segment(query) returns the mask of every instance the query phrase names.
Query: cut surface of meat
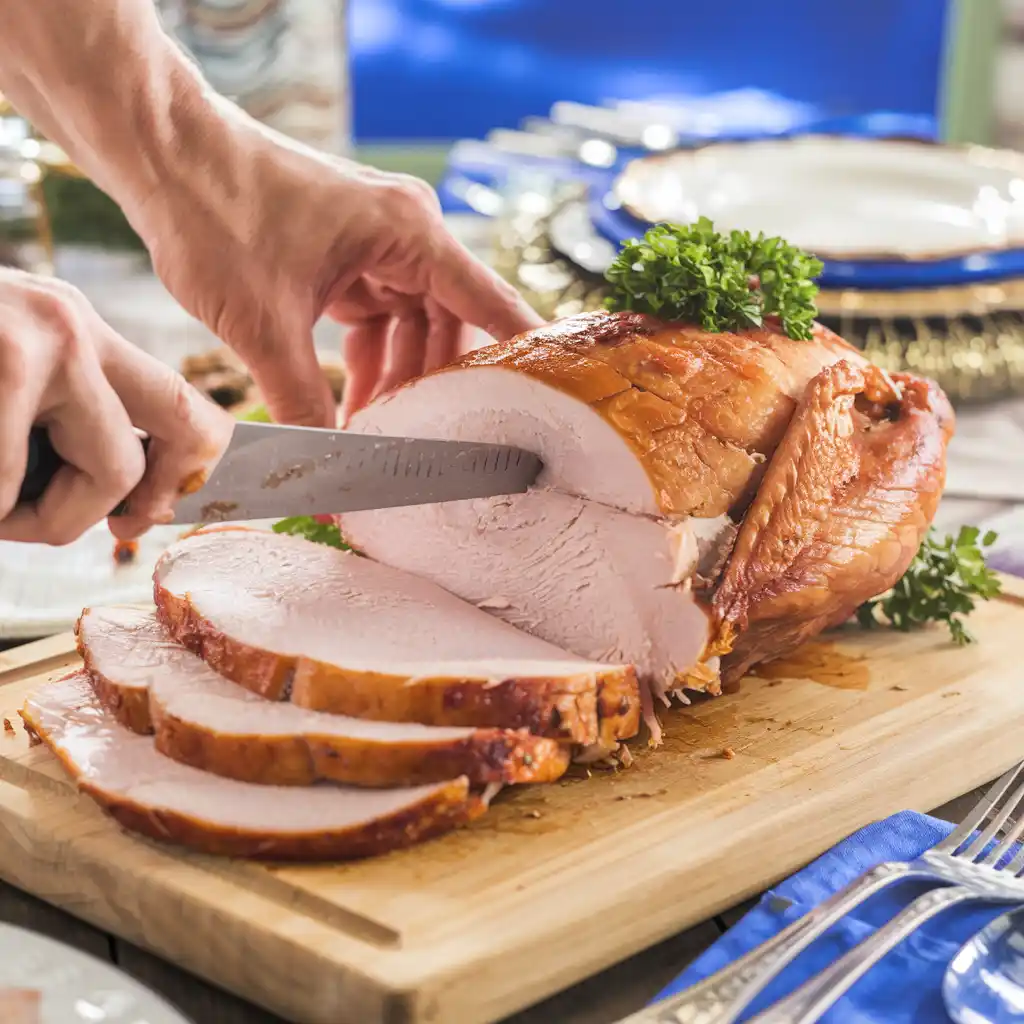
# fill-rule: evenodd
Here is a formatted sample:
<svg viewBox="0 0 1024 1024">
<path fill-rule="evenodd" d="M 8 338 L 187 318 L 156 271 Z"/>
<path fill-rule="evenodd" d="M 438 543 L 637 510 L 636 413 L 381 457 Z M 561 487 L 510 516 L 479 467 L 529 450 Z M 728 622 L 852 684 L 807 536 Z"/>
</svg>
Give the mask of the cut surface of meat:
<svg viewBox="0 0 1024 1024">
<path fill-rule="evenodd" d="M 96 694 L 121 723 L 139 733 L 154 732 L 157 750 L 173 759 L 216 774 L 253 783 L 304 786 L 324 779 L 364 786 L 397 786 L 439 782 L 465 775 L 472 784 L 550 782 L 561 776 L 569 765 L 569 748 L 552 739 L 537 737 L 521 730 L 454 728 L 382 722 L 307 710 L 287 702 L 268 701 L 219 675 L 199 657 L 173 641 L 152 612 L 116 607 L 85 610 L 76 627 L 79 648 Z"/>
<path fill-rule="evenodd" d="M 429 582 L 362 557 L 296 538 L 257 531 L 199 533 L 170 548 L 155 568 L 154 594 L 159 616 L 173 638 L 198 654 L 219 673 L 274 701 L 287 697 L 302 707 L 382 721 L 518 729 L 575 743 L 613 746 L 639 728 L 639 689 L 633 667 L 582 659 L 511 627 Z"/>
<path fill-rule="evenodd" d="M 437 785 L 392 789 L 363 789 L 326 783 L 303 788 L 255 785 L 217 776 L 173 761 L 156 751 L 152 738 L 130 732 L 101 704 L 84 670 L 42 688 L 28 698 L 22 712 L 27 728 L 54 752 L 78 787 L 128 830 L 209 853 L 274 860 L 338 860 L 367 856 L 406 846 L 450 830 L 482 813 L 484 804 L 470 794 L 465 777 Z"/>
<path fill-rule="evenodd" d="M 631 662 L 641 675 L 661 678 L 670 689 L 700 658 L 709 637 L 709 614 L 686 590 L 701 553 L 690 523 L 675 524 L 650 517 L 632 515 L 558 491 L 537 490 L 521 495 L 395 509 L 378 518 L 360 517 L 358 541 L 376 553 L 387 549 L 387 557 L 407 571 L 428 578 L 514 626 L 593 660 Z M 463 538 L 457 557 L 439 558 L 431 543 L 423 543 L 423 530 L 453 546 L 457 537 Z M 696 522 L 707 526 L 709 538 L 732 527 L 725 516 Z"/>
<path fill-rule="evenodd" d="M 426 578 L 555 644 L 586 658 L 607 657 L 634 664 L 658 696 L 680 687 L 717 690 L 707 602 L 699 591 L 705 552 L 718 552 L 713 568 L 720 569 L 744 513 L 811 377 L 841 358 L 864 364 L 862 356 L 831 332 L 818 327 L 813 342 L 793 341 L 772 327 L 740 334 L 713 334 L 688 324 L 666 324 L 642 314 L 591 313 L 562 320 L 503 344 L 485 347 L 372 403 L 353 418 L 349 428 L 360 432 L 514 444 L 538 453 L 546 466 L 533 492 L 504 498 L 349 513 L 340 518 L 342 531 L 353 546 L 370 557 Z"/>
</svg>

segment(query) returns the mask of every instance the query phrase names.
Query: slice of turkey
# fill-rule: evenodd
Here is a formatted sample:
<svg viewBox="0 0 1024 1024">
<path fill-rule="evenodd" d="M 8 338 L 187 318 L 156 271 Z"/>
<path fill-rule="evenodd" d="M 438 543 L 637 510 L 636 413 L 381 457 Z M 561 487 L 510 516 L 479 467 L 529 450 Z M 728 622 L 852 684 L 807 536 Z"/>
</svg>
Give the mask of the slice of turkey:
<svg viewBox="0 0 1024 1024">
<path fill-rule="evenodd" d="M 561 777 L 569 763 L 569 749 L 552 739 L 535 737 L 524 731 L 435 727 L 415 724 L 379 722 L 307 710 L 292 704 L 268 701 L 217 674 L 197 656 L 173 641 L 151 612 L 117 607 L 85 610 L 76 627 L 79 649 L 97 695 L 121 723 L 139 733 L 154 733 L 157 750 L 175 760 L 220 775 L 255 783 L 281 785 L 309 785 L 321 779 L 365 786 L 396 786 L 438 782 L 464 775 L 474 784 L 549 782 Z"/>
<path fill-rule="evenodd" d="M 258 531 L 220 531 L 197 534 L 171 547 L 154 571 L 154 593 L 159 616 L 173 638 L 198 654 L 221 675 L 275 701 L 286 698 L 303 707 L 381 721 L 519 729 L 572 742 L 613 748 L 618 740 L 635 735 L 639 725 L 639 690 L 634 669 L 576 657 L 506 624 L 424 580 L 361 557 L 296 538 Z"/>
<path fill-rule="evenodd" d="M 369 856 L 408 845 L 445 832 L 483 812 L 483 803 L 470 795 L 467 778 L 419 787 L 381 790 L 346 787 L 326 783 L 304 788 L 253 785 L 207 773 L 166 758 L 156 750 L 152 739 L 128 731 L 99 701 L 85 672 L 77 672 L 30 695 L 21 713 L 29 730 L 51 749 L 80 788 L 126 829 L 208 853 L 276 860 L 335 860 Z"/>
<path fill-rule="evenodd" d="M 43 1024 L 42 1014 L 42 995 L 39 990 L 8 988 L 0 988 L 0 1020 L 5 1024 Z"/>
</svg>

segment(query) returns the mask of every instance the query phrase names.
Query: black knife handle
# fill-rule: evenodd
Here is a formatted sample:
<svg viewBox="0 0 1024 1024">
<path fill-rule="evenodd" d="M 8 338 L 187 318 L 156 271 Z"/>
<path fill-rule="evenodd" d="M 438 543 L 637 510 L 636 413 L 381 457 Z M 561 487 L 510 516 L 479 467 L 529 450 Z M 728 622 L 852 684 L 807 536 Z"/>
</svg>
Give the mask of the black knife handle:
<svg viewBox="0 0 1024 1024">
<path fill-rule="evenodd" d="M 29 434 L 27 468 L 19 493 L 17 505 L 33 504 L 40 499 L 59 470 L 65 465 L 65 461 L 54 448 L 45 427 L 33 427 Z M 127 500 L 123 500 L 109 515 L 118 516 L 126 514 L 128 507 Z M 150 438 L 144 436 L 141 440 L 144 452 L 148 452 Z"/>
</svg>

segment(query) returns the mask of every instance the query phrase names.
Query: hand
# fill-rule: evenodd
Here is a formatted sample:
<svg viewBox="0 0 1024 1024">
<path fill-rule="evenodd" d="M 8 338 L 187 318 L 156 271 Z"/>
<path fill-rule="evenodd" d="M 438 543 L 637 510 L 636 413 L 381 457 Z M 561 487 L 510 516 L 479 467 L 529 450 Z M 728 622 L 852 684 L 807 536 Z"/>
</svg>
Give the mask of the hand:
<svg viewBox="0 0 1024 1024">
<path fill-rule="evenodd" d="M 459 354 L 463 325 L 476 325 L 500 341 L 543 323 L 512 287 L 474 257 L 447 231 L 434 190 L 418 179 L 383 172 L 319 154 L 265 131 L 238 132 L 237 125 L 230 159 L 238 181 L 213 196 L 210 176 L 198 176 L 180 202 L 161 193 L 133 219 L 150 248 L 157 271 L 177 299 L 245 359 L 275 420 L 317 426 L 335 426 L 336 410 L 313 348 L 312 328 L 323 313 L 349 327 L 342 348 L 348 373 L 343 413 L 346 418 L 369 400 L 411 378 L 448 363 Z M 223 124 L 209 130 L 223 134 Z"/>
<path fill-rule="evenodd" d="M 167 522 L 184 481 L 208 470 L 223 452 L 231 436 L 232 418 L 208 401 L 169 368 L 132 345 L 105 324 L 80 293 L 65 283 L 0 267 L 0 540 L 68 544 L 109 513 L 128 495 L 130 514 L 111 520 L 111 528 L 122 540 L 137 536 L 154 523 Z M 14 508 L 27 466 L 27 441 L 32 425 L 46 425 L 53 445 L 66 462 L 38 502 L 31 506 Z M 152 437 L 147 461 L 133 424 Z"/>
</svg>

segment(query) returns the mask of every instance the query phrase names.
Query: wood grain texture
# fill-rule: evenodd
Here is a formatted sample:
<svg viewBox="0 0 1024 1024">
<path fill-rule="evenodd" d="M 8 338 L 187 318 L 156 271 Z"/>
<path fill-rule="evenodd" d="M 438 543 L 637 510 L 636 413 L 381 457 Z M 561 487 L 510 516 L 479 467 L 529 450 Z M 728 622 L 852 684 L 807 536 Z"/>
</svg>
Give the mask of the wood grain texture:
<svg viewBox="0 0 1024 1024">
<path fill-rule="evenodd" d="M 110 960 L 111 941 L 106 934 L 84 923 L 69 913 L 65 912 L 11 886 L 0 883 L 0 922 L 31 930 L 59 941 L 104 961 Z"/>
<path fill-rule="evenodd" d="M 0 737 L 0 874 L 5 880 L 286 1018 L 310 1024 L 481 1024 L 498 1020 L 762 891 L 858 827 L 901 808 L 931 809 L 996 776 L 1019 756 L 1018 733 L 1024 721 L 1024 688 L 1017 683 L 1018 637 L 1024 627 L 1024 582 L 1006 579 L 1006 597 L 979 610 L 972 623 L 980 643 L 955 649 L 939 629 L 913 633 L 843 631 L 807 647 L 733 694 L 675 712 L 666 720 L 667 744 L 659 751 L 636 750 L 634 768 L 511 793 L 475 826 L 421 847 L 360 864 L 305 868 L 236 863 L 182 853 L 124 835 L 71 788 L 46 750 L 29 749 L 23 732 Z M 37 678 L 19 659 L 0 688 L 0 704 L 8 718 L 63 656 L 57 642 L 41 650 L 46 666 Z"/>
<path fill-rule="evenodd" d="M 200 981 L 173 965 L 128 942 L 116 941 L 115 962 L 120 969 L 170 1002 L 193 1024 L 289 1024 L 283 1018 L 257 1008 L 222 989 Z"/>
</svg>

